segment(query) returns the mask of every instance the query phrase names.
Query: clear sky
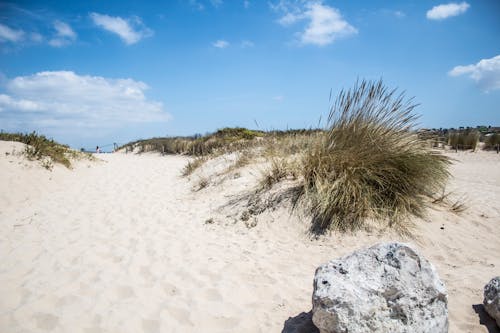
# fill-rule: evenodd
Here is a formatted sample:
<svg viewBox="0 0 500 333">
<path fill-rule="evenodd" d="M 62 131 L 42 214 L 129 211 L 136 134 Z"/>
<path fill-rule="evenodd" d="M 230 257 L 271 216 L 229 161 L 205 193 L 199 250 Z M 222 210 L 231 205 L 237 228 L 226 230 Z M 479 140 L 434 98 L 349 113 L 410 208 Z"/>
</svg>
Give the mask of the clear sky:
<svg viewBox="0 0 500 333">
<path fill-rule="evenodd" d="M 387 86 L 404 90 L 409 97 L 414 96 L 422 127 L 451 127 L 485 125 L 500 126 L 500 0 L 451 2 L 416 0 L 398 1 L 206 0 L 132 1 L 127 0 L 17 1 L 0 3 L 0 129 L 7 131 L 37 131 L 76 148 L 127 142 L 134 139 L 171 135 L 186 135 L 209 132 L 225 126 L 240 126 L 267 130 L 276 129 L 315 127 L 328 114 L 330 89 L 334 96 L 343 88 L 350 88 L 357 79 L 383 79 Z"/>
</svg>

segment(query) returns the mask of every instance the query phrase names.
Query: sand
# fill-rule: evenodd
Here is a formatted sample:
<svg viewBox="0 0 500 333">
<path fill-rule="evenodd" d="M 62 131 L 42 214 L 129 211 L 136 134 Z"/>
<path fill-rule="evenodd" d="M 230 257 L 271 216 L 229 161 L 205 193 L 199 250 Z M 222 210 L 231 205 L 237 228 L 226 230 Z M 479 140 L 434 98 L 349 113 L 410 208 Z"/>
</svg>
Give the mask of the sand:
<svg viewBox="0 0 500 333">
<path fill-rule="evenodd" d="M 483 286 L 494 276 L 500 274 L 500 156 L 494 153 L 448 153 L 455 161 L 451 169 L 453 176 L 447 188 L 456 199 L 463 196 L 468 209 L 458 214 L 441 205 L 433 207 L 415 229 L 416 238 L 410 239 L 392 233 L 364 232 L 342 235 L 336 233 L 315 239 L 306 234 L 307 219 L 292 215 L 284 208 L 262 214 L 254 227 L 248 227 L 239 218 L 238 205 L 221 207 L 237 195 L 251 189 L 260 167 L 249 167 L 226 175 L 223 179 L 212 176 L 225 168 L 224 161 L 215 162 L 186 179 L 179 175 L 188 158 L 147 154 L 99 154 L 100 162 L 79 161 L 71 171 L 58 165 L 51 172 L 15 153 L 23 150 L 21 143 L 0 142 L 0 292 L 0 332 L 282 332 L 286 320 L 311 309 L 312 282 L 315 269 L 319 264 L 381 241 L 396 240 L 411 243 L 433 263 L 448 289 L 450 332 L 489 332 L 479 316 Z M 196 192 L 202 178 L 206 187 Z"/>
</svg>

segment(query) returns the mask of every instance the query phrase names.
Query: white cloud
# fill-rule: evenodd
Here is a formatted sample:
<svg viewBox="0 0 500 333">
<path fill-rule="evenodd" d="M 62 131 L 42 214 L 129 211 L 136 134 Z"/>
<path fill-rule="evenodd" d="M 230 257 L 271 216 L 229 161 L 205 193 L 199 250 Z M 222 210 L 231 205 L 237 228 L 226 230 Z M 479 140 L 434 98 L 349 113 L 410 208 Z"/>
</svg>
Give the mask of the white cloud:
<svg viewBox="0 0 500 333">
<path fill-rule="evenodd" d="M 43 37 L 40 33 L 34 32 L 33 31 L 30 35 L 30 38 L 33 42 L 38 43 L 42 42 L 44 38 Z"/>
<path fill-rule="evenodd" d="M 3 94 L 0 94 L 0 112 L 4 111 L 5 110 L 13 109 L 23 111 L 37 111 L 41 110 L 40 105 L 32 101 L 24 99 L 16 99 L 11 97 L 11 96 Z"/>
<path fill-rule="evenodd" d="M 77 38 L 77 34 L 73 30 L 68 24 L 61 21 L 56 20 L 53 25 L 56 32 L 55 36 L 49 42 L 50 46 L 59 47 L 65 46 L 73 42 Z"/>
<path fill-rule="evenodd" d="M 278 23 L 285 26 L 291 25 L 305 18 L 305 15 L 302 13 L 297 14 L 288 12 L 290 13 L 287 13 L 282 17 L 278 20 Z"/>
<path fill-rule="evenodd" d="M 136 43 L 142 39 L 151 36 L 153 32 L 148 28 L 144 26 L 140 18 L 134 17 L 131 19 L 126 19 L 119 17 L 114 17 L 103 14 L 91 13 L 90 16 L 94 23 L 96 25 L 119 36 L 126 44 L 130 45 Z"/>
<path fill-rule="evenodd" d="M 357 33 L 357 29 L 344 20 L 339 10 L 324 4 L 320 1 L 299 1 L 301 0 L 291 1 L 281 0 L 276 4 L 272 4 L 271 8 L 276 11 L 280 12 L 284 15 L 278 21 L 281 25 L 288 26 L 304 20 L 308 22 L 303 31 L 297 34 L 300 44 L 311 44 L 321 46 L 327 45 L 332 43 L 339 38 L 349 36 Z"/>
<path fill-rule="evenodd" d="M 82 134 L 90 129 L 101 129 L 118 128 L 126 124 L 164 122 L 169 119 L 169 114 L 165 112 L 161 102 L 149 100 L 144 93 L 148 87 L 145 83 L 131 79 L 114 79 L 97 76 L 79 75 L 71 71 L 47 71 L 28 76 L 21 76 L 8 80 L 5 85 L 5 93 L 0 93 L 0 121 L 4 126 L 18 130 L 46 127 L 63 132 L 75 132 L 75 134 Z"/>
<path fill-rule="evenodd" d="M 461 14 L 465 13 L 470 6 L 467 2 L 463 2 L 459 3 L 452 3 L 435 6 L 431 9 L 427 11 L 426 16 L 428 19 L 435 20 L 441 20 L 445 19 L 449 17 L 457 16 Z"/>
<path fill-rule="evenodd" d="M 230 44 L 230 43 L 224 40 L 217 40 L 217 41 L 212 43 L 213 46 L 217 48 L 227 48 Z"/>
<path fill-rule="evenodd" d="M 305 31 L 301 35 L 301 41 L 305 44 L 327 45 L 331 43 L 336 39 L 340 37 L 347 36 L 357 33 L 357 30 L 344 20 L 338 10 L 334 8 L 320 4 L 312 4 L 305 14 L 311 21 Z"/>
<path fill-rule="evenodd" d="M 463 75 L 467 75 L 476 82 L 481 89 L 487 92 L 492 90 L 496 90 L 500 89 L 500 54 L 494 57 L 489 59 L 483 59 L 478 62 L 479 63 L 462 66 L 457 66 L 452 69 L 448 74 L 454 77 Z"/>
<path fill-rule="evenodd" d="M 13 29 L 7 26 L 0 23 L 0 42 L 6 42 L 4 41 L 13 42 L 18 42 L 24 39 L 24 31 L 20 30 Z"/>
</svg>

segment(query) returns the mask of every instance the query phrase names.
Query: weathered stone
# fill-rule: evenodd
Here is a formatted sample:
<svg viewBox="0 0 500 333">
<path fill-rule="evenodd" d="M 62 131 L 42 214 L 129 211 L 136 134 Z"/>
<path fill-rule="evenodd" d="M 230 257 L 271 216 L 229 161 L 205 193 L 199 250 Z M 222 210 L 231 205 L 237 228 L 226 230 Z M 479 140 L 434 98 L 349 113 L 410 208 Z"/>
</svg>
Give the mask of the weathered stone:
<svg viewBox="0 0 500 333">
<path fill-rule="evenodd" d="M 400 243 L 384 243 L 360 250 L 342 258 L 328 262 L 317 269 L 314 280 L 313 305 L 313 321 L 322 333 L 393 332 L 406 332 L 410 333 L 428 332 L 439 333 L 448 331 L 447 293 L 444 285 L 440 280 L 433 266 L 413 248 L 408 245 Z"/>
<path fill-rule="evenodd" d="M 496 322 L 500 328 L 500 276 L 497 276 L 490 281 L 484 288 L 484 297 L 483 304 L 486 311 Z"/>
</svg>

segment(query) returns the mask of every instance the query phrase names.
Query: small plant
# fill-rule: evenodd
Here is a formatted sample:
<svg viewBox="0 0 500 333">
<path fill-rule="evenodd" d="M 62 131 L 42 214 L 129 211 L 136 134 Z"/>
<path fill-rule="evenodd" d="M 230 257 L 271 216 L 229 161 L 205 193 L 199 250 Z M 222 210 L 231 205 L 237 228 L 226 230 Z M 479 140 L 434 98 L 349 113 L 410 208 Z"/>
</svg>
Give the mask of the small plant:
<svg viewBox="0 0 500 333">
<path fill-rule="evenodd" d="M 322 137 L 307 151 L 302 164 L 302 172 L 305 201 L 313 216 L 312 232 L 322 232 L 331 228 L 343 230 L 360 228 L 368 217 L 380 221 L 388 221 L 390 226 L 402 226 L 409 215 L 422 215 L 425 207 L 424 197 L 429 196 L 443 186 L 449 175 L 447 168 L 450 162 L 447 157 L 436 153 L 422 143 L 411 130 L 417 117 L 412 113 L 416 106 L 402 94 L 397 95 L 395 90 L 388 90 L 381 82 L 362 81 L 351 90 L 341 91 L 329 114 L 327 133 Z"/>
<path fill-rule="evenodd" d="M 41 162 L 41 166 L 48 170 L 52 170 L 53 168 L 53 164 L 51 160 L 49 159 L 43 159 Z"/>
<path fill-rule="evenodd" d="M 454 193 L 450 192 L 447 192 L 444 187 L 439 195 L 433 197 L 433 199 L 432 203 L 435 204 L 440 204 L 446 207 L 451 211 L 455 213 L 459 213 L 467 209 L 466 205 L 465 204 L 465 198 L 463 197 L 453 201 L 450 200 L 450 196 Z"/>
<path fill-rule="evenodd" d="M 206 158 L 204 157 L 198 157 L 191 161 L 189 161 L 183 169 L 182 172 L 182 176 L 186 176 L 185 177 L 190 175 L 197 169 L 206 162 Z"/>
<path fill-rule="evenodd" d="M 273 158 L 271 162 L 270 168 L 265 172 L 261 181 L 261 187 L 265 189 L 269 189 L 275 184 L 279 182 L 287 177 L 291 174 L 290 166 L 285 159 L 281 158 Z"/>
<path fill-rule="evenodd" d="M 244 210 L 246 211 L 243 211 L 240 217 L 241 220 L 244 221 L 248 221 L 250 219 L 251 215 L 251 214 L 248 210 Z"/>
<path fill-rule="evenodd" d="M 459 213 L 465 211 L 467 208 L 464 201 L 462 200 L 457 200 L 451 205 L 450 210 L 455 213 Z"/>
<path fill-rule="evenodd" d="M 203 177 L 204 178 L 200 178 L 195 189 L 196 192 L 201 190 L 205 188 L 209 185 L 209 180 L 207 178 Z"/>
</svg>

